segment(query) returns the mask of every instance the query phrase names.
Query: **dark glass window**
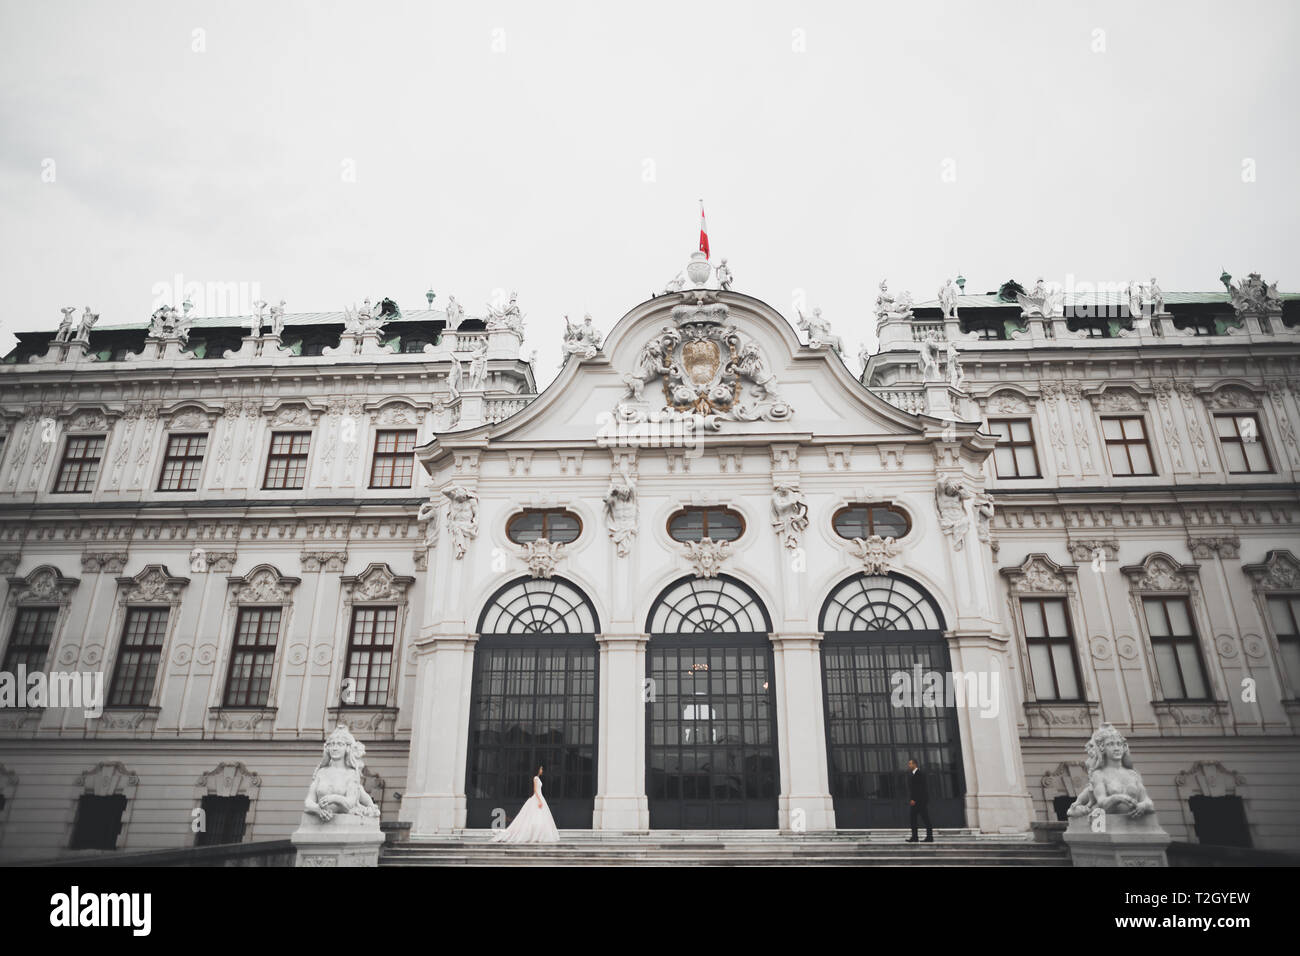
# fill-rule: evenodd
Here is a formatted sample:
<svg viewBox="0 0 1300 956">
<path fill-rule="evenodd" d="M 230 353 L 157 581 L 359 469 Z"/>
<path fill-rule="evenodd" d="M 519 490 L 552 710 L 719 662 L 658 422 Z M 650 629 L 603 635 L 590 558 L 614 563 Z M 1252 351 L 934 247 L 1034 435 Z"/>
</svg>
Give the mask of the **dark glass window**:
<svg viewBox="0 0 1300 956">
<path fill-rule="evenodd" d="M 387 706 L 388 700 L 394 647 L 396 639 L 398 611 L 396 607 L 358 607 L 353 610 L 349 642 L 345 689 L 341 703 L 345 706 Z"/>
<path fill-rule="evenodd" d="M 1144 420 L 1139 417 L 1103 417 L 1101 421 L 1104 439 L 1112 473 L 1117 476 L 1155 476 L 1152 452 L 1145 433 Z"/>
<path fill-rule="evenodd" d="M 158 490 L 169 491 L 191 491 L 197 489 L 203 460 L 206 449 L 207 436 L 203 434 L 177 434 L 169 436 Z"/>
<path fill-rule="evenodd" d="M 195 846 L 202 846 L 237 843 L 242 842 L 250 800 L 247 795 L 221 796 L 208 794 L 201 798 L 201 807 L 204 812 L 204 829 L 196 834 Z"/>
<path fill-rule="evenodd" d="M 122 817 L 127 801 L 125 795 L 98 796 L 91 794 L 84 794 L 79 798 L 70 849 L 89 849 L 114 850 L 120 833 Z"/>
<path fill-rule="evenodd" d="M 745 525 L 743 517 L 737 512 L 728 508 L 692 508 L 683 509 L 672 516 L 668 524 L 668 533 L 675 540 L 684 542 L 699 541 L 706 538 L 716 541 L 730 541 L 738 539 L 744 533 Z"/>
<path fill-rule="evenodd" d="M 833 527 L 837 534 L 847 539 L 865 539 L 875 535 L 885 538 L 902 538 L 910 531 L 910 519 L 902 509 L 887 504 L 853 504 L 840 509 L 833 517 Z"/>
<path fill-rule="evenodd" d="M 544 538 L 554 543 L 570 543 L 580 536 L 582 526 L 580 518 L 572 512 L 561 509 L 528 509 L 511 518 L 507 526 L 507 536 L 513 543 L 524 544 Z"/>
<path fill-rule="evenodd" d="M 1189 808 L 1192 812 L 1197 840 L 1200 844 L 1242 847 L 1252 847 L 1248 823 L 1245 814 L 1244 803 L 1240 797 L 1232 795 L 1218 797 L 1202 795 L 1196 795 L 1189 798 Z"/>
<path fill-rule="evenodd" d="M 105 436 L 75 436 L 68 438 L 54 489 L 55 493 L 79 493 L 93 490 L 104 448 Z"/>
<path fill-rule="evenodd" d="M 1268 599 L 1270 615 L 1284 669 L 1290 684 L 1292 695 L 1300 695 L 1300 595 L 1275 596 Z"/>
<path fill-rule="evenodd" d="M 238 617 L 225 698 L 225 707 L 264 707 L 268 702 L 282 609 L 277 608 L 241 608 Z"/>
<path fill-rule="evenodd" d="M 1041 477 L 1035 446 L 1032 421 L 1028 419 L 990 419 L 989 430 L 998 437 L 999 441 L 995 451 L 995 466 L 998 478 L 1034 478 Z"/>
<path fill-rule="evenodd" d="M 307 468 L 310 432 L 278 432 L 273 434 L 272 441 L 267 463 L 264 485 L 264 489 L 283 489 L 296 490 L 304 487 Z"/>
<path fill-rule="evenodd" d="M 1198 639 L 1187 599 L 1183 597 L 1145 597 L 1143 603 L 1157 669 L 1165 699 L 1208 699 L 1209 693 Z"/>
<path fill-rule="evenodd" d="M 124 626 L 121 646 L 115 668 L 109 699 L 110 706 L 148 706 L 152 694 L 164 643 L 169 612 L 168 608 L 129 608 Z"/>
<path fill-rule="evenodd" d="M 1020 603 L 1035 694 L 1039 700 L 1077 700 L 1082 698 L 1076 667 L 1074 642 L 1066 601 L 1058 598 L 1043 599 L 1023 598 Z"/>
<path fill-rule="evenodd" d="M 370 488 L 410 488 L 412 483 L 414 460 L 413 454 L 416 442 L 416 430 L 381 430 L 376 433 Z"/>
<path fill-rule="evenodd" d="M 12 674 L 16 673 L 19 665 L 24 666 L 28 672 L 44 670 L 59 610 L 52 607 L 19 608 L 14 621 L 4 659 L 3 671 Z"/>
<path fill-rule="evenodd" d="M 1230 474 L 1270 473 L 1274 470 L 1260 431 L 1258 416 L 1253 413 L 1236 413 L 1215 416 L 1216 430 Z"/>
</svg>

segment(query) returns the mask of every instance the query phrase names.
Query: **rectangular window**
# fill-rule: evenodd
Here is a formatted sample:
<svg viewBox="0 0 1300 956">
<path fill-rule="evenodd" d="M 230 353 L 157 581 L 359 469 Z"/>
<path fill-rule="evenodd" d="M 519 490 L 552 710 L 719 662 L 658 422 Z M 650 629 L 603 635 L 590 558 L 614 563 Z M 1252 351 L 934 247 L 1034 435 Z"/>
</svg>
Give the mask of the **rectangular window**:
<svg viewBox="0 0 1300 956">
<path fill-rule="evenodd" d="M 169 435 L 158 490 L 163 491 L 192 491 L 197 489 L 202 464 L 206 449 L 207 436 L 203 434 L 177 434 Z"/>
<path fill-rule="evenodd" d="M 85 793 L 79 798 L 70 849 L 86 849 L 115 850 L 127 799 L 123 794 L 100 796 Z"/>
<path fill-rule="evenodd" d="M 1065 599 L 1053 599 L 1021 598 L 1021 607 L 1035 695 L 1039 700 L 1077 700 L 1082 698 L 1076 667 L 1074 641 Z"/>
<path fill-rule="evenodd" d="M 1283 665 L 1293 695 L 1300 696 L 1300 595 L 1269 597 L 1268 602 L 1271 620 Z"/>
<path fill-rule="evenodd" d="M 271 447 L 269 452 L 263 489 L 300 490 L 305 485 L 310 437 L 310 432 L 277 432 L 272 435 Z"/>
<path fill-rule="evenodd" d="M 397 625 L 397 607 L 356 607 L 353 611 L 349 641 L 346 681 L 341 703 L 346 706 L 387 706 Z"/>
<path fill-rule="evenodd" d="M 1118 476 L 1151 476 L 1155 474 L 1150 446 L 1145 433 L 1144 422 L 1141 417 L 1105 417 L 1101 419 L 1104 441 L 1108 455 L 1112 474 Z"/>
<path fill-rule="evenodd" d="M 1236 413 L 1215 416 L 1216 429 L 1229 474 L 1270 473 L 1274 470 L 1260 431 L 1258 417 L 1252 413 Z"/>
<path fill-rule="evenodd" d="M 262 707 L 268 703 L 282 608 L 271 608 L 241 608 L 238 617 L 224 704 L 228 707 Z"/>
<path fill-rule="evenodd" d="M 1216 797 L 1198 794 L 1189 797 L 1188 802 L 1193 818 L 1197 842 L 1201 844 L 1242 847 L 1251 847 L 1252 843 L 1242 798 L 1234 795 Z"/>
<path fill-rule="evenodd" d="M 223 796 L 210 794 L 202 796 L 201 805 L 203 812 L 204 829 L 196 834 L 195 846 L 202 846 L 239 843 L 243 840 L 247 813 L 250 805 L 250 799 L 247 795 Z"/>
<path fill-rule="evenodd" d="M 56 480 L 54 489 L 55 493 L 85 493 L 93 490 L 104 448 L 105 436 L 74 436 L 67 439 L 63 457 Z"/>
<path fill-rule="evenodd" d="M 19 608 L 12 627 L 2 670 L 15 675 L 20 664 L 29 672 L 44 670 L 54 632 L 58 612 L 58 608 L 44 607 L 40 608 Z"/>
<path fill-rule="evenodd" d="M 412 485 L 416 430 L 387 430 L 376 432 L 370 488 L 408 488 Z"/>
<path fill-rule="evenodd" d="M 108 702 L 110 706 L 147 706 L 151 698 L 162 652 L 169 612 L 168 608 L 128 608 Z"/>
<path fill-rule="evenodd" d="M 990 419 L 989 430 L 999 438 L 995 453 L 996 475 L 1000 478 L 1037 478 L 1041 476 L 1037 459 L 1031 419 Z"/>
<path fill-rule="evenodd" d="M 1208 687 L 1197 634 L 1192 620 L 1188 599 L 1181 597 L 1147 597 L 1142 600 L 1158 673 L 1165 700 L 1209 699 Z"/>
</svg>

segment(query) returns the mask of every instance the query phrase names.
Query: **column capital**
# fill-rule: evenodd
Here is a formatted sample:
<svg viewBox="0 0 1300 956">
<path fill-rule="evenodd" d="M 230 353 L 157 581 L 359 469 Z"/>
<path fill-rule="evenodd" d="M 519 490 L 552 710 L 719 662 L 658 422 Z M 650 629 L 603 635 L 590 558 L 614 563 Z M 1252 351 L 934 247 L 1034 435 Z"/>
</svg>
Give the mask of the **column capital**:
<svg viewBox="0 0 1300 956">
<path fill-rule="evenodd" d="M 416 656 L 433 653 L 439 650 L 459 649 L 468 651 L 473 649 L 479 638 L 479 634 L 448 634 L 434 632 L 422 634 L 413 643 Z"/>
<path fill-rule="evenodd" d="M 1000 651 L 1005 649 L 1009 643 L 1008 635 L 983 629 L 955 628 L 944 632 L 944 637 L 949 643 L 961 647 L 977 647 L 981 646 Z"/>
<path fill-rule="evenodd" d="M 649 635 L 642 633 L 598 633 L 595 638 L 598 644 L 611 650 L 620 649 L 626 649 L 643 650 L 649 639 Z"/>
<path fill-rule="evenodd" d="M 771 642 L 775 648 L 790 650 L 814 650 L 818 648 L 824 637 L 822 632 L 787 632 L 785 633 L 773 633 L 770 637 Z"/>
</svg>

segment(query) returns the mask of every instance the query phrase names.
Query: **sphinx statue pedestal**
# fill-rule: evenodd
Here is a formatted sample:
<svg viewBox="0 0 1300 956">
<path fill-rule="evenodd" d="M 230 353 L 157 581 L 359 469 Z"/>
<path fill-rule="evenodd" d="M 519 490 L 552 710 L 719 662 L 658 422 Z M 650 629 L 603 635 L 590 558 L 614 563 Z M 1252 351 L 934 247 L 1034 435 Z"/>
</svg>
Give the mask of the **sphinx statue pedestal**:
<svg viewBox="0 0 1300 956">
<path fill-rule="evenodd" d="M 296 849 L 296 867 L 374 867 L 378 865 L 379 851 L 385 841 L 378 816 L 368 817 L 350 813 L 336 813 L 327 823 L 310 813 L 303 813 L 299 827 L 290 837 Z"/>
<path fill-rule="evenodd" d="M 1126 813 L 1104 815 L 1104 830 L 1093 832 L 1091 816 L 1084 814 L 1071 817 L 1063 839 L 1070 850 L 1073 867 L 1168 867 L 1166 848 L 1172 840 L 1159 824 L 1154 813 L 1148 813 L 1136 820 L 1131 819 Z"/>
</svg>

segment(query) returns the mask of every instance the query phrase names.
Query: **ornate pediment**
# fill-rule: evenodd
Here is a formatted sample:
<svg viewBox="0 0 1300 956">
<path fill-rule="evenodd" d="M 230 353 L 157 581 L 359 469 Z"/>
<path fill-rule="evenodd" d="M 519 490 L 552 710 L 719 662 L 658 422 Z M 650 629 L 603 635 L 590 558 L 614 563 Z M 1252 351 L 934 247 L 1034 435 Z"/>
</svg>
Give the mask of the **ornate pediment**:
<svg viewBox="0 0 1300 956">
<path fill-rule="evenodd" d="M 1210 395 L 1208 403 L 1211 408 L 1230 410 L 1259 408 L 1262 403 L 1261 396 L 1246 388 L 1240 386 L 1230 385 L 1219 388 Z"/>
<path fill-rule="evenodd" d="M 1158 553 L 1150 555 L 1141 565 L 1121 567 L 1121 571 L 1130 581 L 1132 587 L 1139 591 L 1188 591 L 1194 589 L 1196 578 L 1196 567 L 1192 565 L 1180 565 L 1167 555 Z"/>
<path fill-rule="evenodd" d="M 1108 388 L 1090 397 L 1092 403 L 1097 410 L 1103 412 L 1142 412 L 1145 408 L 1145 401 L 1134 391 L 1127 388 Z"/>
<path fill-rule="evenodd" d="M 1288 550 L 1275 550 L 1267 553 L 1262 563 L 1247 565 L 1243 565 L 1243 571 L 1251 577 L 1257 590 L 1300 590 L 1300 561 Z"/>
<path fill-rule="evenodd" d="M 9 602 L 16 605 L 33 604 L 67 604 L 70 600 L 72 591 L 79 583 L 79 579 L 64 577 L 55 567 L 44 565 L 35 569 L 25 576 L 16 576 L 8 578 L 9 588 Z"/>
<path fill-rule="evenodd" d="M 218 765 L 212 770 L 200 776 L 197 780 L 196 785 L 202 793 L 228 797 L 242 794 L 254 796 L 258 793 L 262 782 L 260 776 L 252 772 L 241 762 L 226 761 Z"/>
<path fill-rule="evenodd" d="M 344 576 L 340 578 L 346 602 L 383 602 L 406 603 L 408 588 L 416 581 L 414 577 L 396 575 L 386 563 L 371 563 L 361 574 L 353 576 Z"/>
<path fill-rule="evenodd" d="M 1012 588 L 1020 592 L 1037 593 L 1064 593 L 1070 590 L 1070 577 L 1077 569 L 1072 566 L 1062 566 L 1057 564 L 1044 554 L 1038 553 L 1028 555 L 1019 567 L 1000 568 L 1000 573 L 1007 578 Z"/>
<path fill-rule="evenodd" d="M 232 600 L 237 604 L 286 604 L 291 601 L 293 589 L 300 583 L 300 578 L 283 576 L 271 565 L 260 565 L 243 577 L 231 576 L 228 581 L 233 590 Z"/>
<path fill-rule="evenodd" d="M 180 602 L 183 589 L 189 584 L 189 579 L 170 575 L 166 567 L 159 564 L 152 564 L 147 566 L 135 576 L 127 576 L 116 578 L 120 590 L 119 601 L 125 604 L 163 604 L 172 605 Z"/>
</svg>

